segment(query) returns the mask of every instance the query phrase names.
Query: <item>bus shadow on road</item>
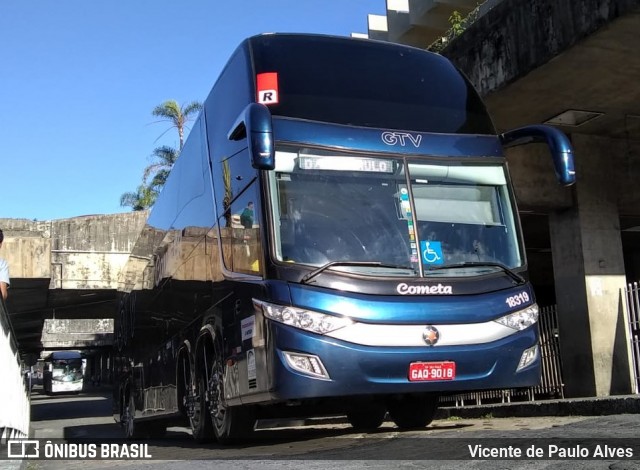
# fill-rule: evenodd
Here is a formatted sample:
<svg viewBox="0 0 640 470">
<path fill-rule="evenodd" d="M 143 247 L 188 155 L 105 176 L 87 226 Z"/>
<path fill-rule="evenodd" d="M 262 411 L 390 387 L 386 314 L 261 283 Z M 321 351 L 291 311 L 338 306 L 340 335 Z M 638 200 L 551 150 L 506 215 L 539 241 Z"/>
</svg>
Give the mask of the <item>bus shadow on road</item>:
<svg viewBox="0 0 640 470">
<path fill-rule="evenodd" d="M 144 442 L 156 447 L 181 447 L 194 449 L 201 448 L 243 448 L 248 446 L 290 443 L 315 439 L 354 435 L 362 434 L 351 428 L 329 428 L 307 426 L 298 428 L 275 429 L 257 430 L 241 442 L 230 445 L 217 443 L 213 439 L 209 442 L 199 443 L 194 440 L 187 428 L 169 428 L 165 437 L 159 438 L 146 438 L 134 439 L 129 442 Z M 84 439 L 126 442 L 124 438 L 124 431 L 120 425 L 116 423 L 110 424 L 93 424 L 69 426 L 64 426 L 64 439 L 69 440 Z"/>
<path fill-rule="evenodd" d="M 83 418 L 102 418 L 111 417 L 112 413 L 110 401 L 100 396 L 89 396 L 75 395 L 71 397 L 67 396 L 53 396 L 46 400 L 42 397 L 38 400 L 32 400 L 31 405 L 31 422 L 54 420 L 68 420 Z M 70 399 L 74 401 L 71 404 Z"/>
<path fill-rule="evenodd" d="M 165 437 L 133 440 L 128 441 L 122 438 L 124 432 L 119 424 L 108 424 L 69 426 L 64 429 L 64 438 L 70 441 L 81 441 L 86 439 L 103 443 L 147 443 L 153 458 L 170 460 L 181 459 L 197 460 L 243 458 L 275 458 L 299 455 L 328 448 L 335 450 L 385 441 L 404 433 L 388 422 L 377 430 L 366 432 L 356 430 L 346 424 L 310 425 L 291 427 L 259 429 L 243 441 L 231 444 L 221 444 L 215 441 L 200 443 L 193 440 L 189 430 L 185 428 L 169 428 Z M 431 426 L 422 430 L 410 430 L 417 435 L 427 433 L 437 437 L 438 433 L 432 431 L 450 431 L 470 426 L 463 423 L 443 423 L 436 426 Z"/>
</svg>

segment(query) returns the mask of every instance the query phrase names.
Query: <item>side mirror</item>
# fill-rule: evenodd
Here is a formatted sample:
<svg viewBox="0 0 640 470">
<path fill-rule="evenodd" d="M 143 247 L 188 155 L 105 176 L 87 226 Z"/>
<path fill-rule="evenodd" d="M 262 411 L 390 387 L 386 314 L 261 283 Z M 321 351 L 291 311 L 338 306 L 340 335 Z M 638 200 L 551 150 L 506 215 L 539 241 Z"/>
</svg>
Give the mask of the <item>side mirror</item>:
<svg viewBox="0 0 640 470">
<path fill-rule="evenodd" d="M 574 159 L 572 146 L 567 136 L 561 131 L 553 127 L 546 125 L 531 125 L 509 131 L 499 136 L 501 142 L 504 147 L 509 147 L 532 143 L 546 143 L 551 151 L 556 176 L 561 185 L 568 186 L 574 184 L 576 179 L 575 176 Z"/>
<path fill-rule="evenodd" d="M 257 103 L 250 103 L 240 114 L 233 125 L 228 135 L 228 140 L 238 141 L 246 138 L 252 166 L 257 169 L 268 170 L 273 170 L 275 167 L 275 153 L 273 137 L 272 117 L 270 111 L 265 105 Z"/>
</svg>

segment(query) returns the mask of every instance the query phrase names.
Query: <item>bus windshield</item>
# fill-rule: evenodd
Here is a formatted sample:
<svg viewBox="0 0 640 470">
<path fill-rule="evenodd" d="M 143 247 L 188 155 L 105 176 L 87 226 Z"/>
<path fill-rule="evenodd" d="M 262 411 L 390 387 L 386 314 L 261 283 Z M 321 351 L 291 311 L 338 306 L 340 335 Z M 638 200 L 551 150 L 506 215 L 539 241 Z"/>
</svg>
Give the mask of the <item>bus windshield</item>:
<svg viewBox="0 0 640 470">
<path fill-rule="evenodd" d="M 63 382 L 74 382 L 82 379 L 82 359 L 78 358 L 79 359 L 54 359 L 52 362 L 52 380 Z"/>
<path fill-rule="evenodd" d="M 517 269 L 523 263 L 505 169 L 502 164 L 483 164 L 430 160 L 426 163 L 409 158 L 338 154 L 305 149 L 287 149 L 276 152 L 276 169 L 270 172 L 270 192 L 274 209 L 275 253 L 278 261 L 321 267 L 332 262 L 345 262 L 330 269 L 377 276 L 419 276 L 421 264 L 425 276 L 451 277 L 476 275 L 501 270 L 500 266 Z M 348 265 L 348 262 L 362 262 L 362 265 Z"/>
</svg>

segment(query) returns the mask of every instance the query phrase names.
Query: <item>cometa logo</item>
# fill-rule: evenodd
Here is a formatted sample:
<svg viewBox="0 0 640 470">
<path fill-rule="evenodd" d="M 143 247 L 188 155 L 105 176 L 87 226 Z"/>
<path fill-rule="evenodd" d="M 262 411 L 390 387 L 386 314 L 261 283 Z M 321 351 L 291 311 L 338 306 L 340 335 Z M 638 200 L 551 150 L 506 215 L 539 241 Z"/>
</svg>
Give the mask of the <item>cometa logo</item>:
<svg viewBox="0 0 640 470">
<path fill-rule="evenodd" d="M 405 283 L 401 283 L 397 285 L 397 292 L 401 295 L 425 295 L 434 294 L 441 295 L 452 294 L 452 286 L 439 284 L 437 285 L 414 285 L 412 286 Z"/>
</svg>

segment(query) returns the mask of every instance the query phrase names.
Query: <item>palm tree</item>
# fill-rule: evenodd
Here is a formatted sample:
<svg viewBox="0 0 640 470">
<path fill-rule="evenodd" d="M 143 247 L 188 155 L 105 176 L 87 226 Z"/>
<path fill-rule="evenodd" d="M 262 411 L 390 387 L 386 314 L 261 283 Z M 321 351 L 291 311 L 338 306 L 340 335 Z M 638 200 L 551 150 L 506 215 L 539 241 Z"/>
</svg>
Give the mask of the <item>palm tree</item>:
<svg viewBox="0 0 640 470">
<path fill-rule="evenodd" d="M 179 155 L 179 151 L 169 146 L 162 146 L 154 149 L 152 156 L 156 161 L 145 168 L 143 174 L 143 184 L 146 185 L 150 176 L 153 175 L 149 187 L 159 192 L 166 182 L 169 174 Z"/>
<path fill-rule="evenodd" d="M 125 192 L 120 199 L 120 205 L 123 207 L 131 207 L 133 211 L 138 211 L 147 209 L 151 207 L 157 198 L 158 192 L 152 188 L 144 185 L 140 185 L 135 192 Z"/>
<path fill-rule="evenodd" d="M 121 195 L 120 202 L 121 207 L 130 207 L 135 211 L 147 209 L 152 206 L 165 183 L 172 168 L 177 159 L 184 144 L 184 133 L 187 123 L 194 118 L 202 108 L 202 104 L 195 101 L 180 106 L 175 100 L 169 100 L 153 108 L 152 115 L 160 118 L 171 123 L 170 129 L 175 127 L 178 131 L 180 146 L 178 150 L 168 146 L 157 147 L 151 155 L 156 160 L 144 169 L 142 183 L 135 192 L 127 192 Z M 147 182 L 152 175 L 151 181 Z"/>
<path fill-rule="evenodd" d="M 170 128 L 175 128 L 178 130 L 179 138 L 179 150 L 182 150 L 184 143 L 184 131 L 187 122 L 194 118 L 202 108 L 202 103 L 195 101 L 180 106 L 175 100 L 168 100 L 163 103 L 155 107 L 152 112 L 153 116 L 162 118 L 161 121 L 168 121 L 172 124 Z"/>
<path fill-rule="evenodd" d="M 223 178 L 225 191 L 223 200 L 224 216 L 226 223 L 226 227 L 232 227 L 231 202 L 233 199 L 233 191 L 231 183 L 231 172 L 228 160 L 224 160 L 223 165 Z"/>
</svg>

